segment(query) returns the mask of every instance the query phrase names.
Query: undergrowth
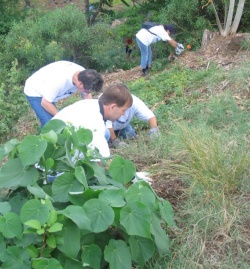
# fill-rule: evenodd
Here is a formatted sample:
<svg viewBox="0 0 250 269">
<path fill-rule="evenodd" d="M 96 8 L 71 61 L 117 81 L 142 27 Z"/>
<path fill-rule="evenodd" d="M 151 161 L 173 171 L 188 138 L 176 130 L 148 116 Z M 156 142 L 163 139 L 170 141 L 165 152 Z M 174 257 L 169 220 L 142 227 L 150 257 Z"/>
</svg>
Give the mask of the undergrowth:
<svg viewBox="0 0 250 269">
<path fill-rule="evenodd" d="M 216 68 L 209 71 L 201 70 L 194 71 L 177 69 L 170 69 L 155 76 L 151 79 L 139 80 L 130 85 L 133 93 L 143 99 L 154 111 L 157 116 L 162 136 L 152 141 L 149 140 L 145 131 L 148 126 L 134 119 L 134 125 L 140 135 L 136 141 L 130 141 L 131 146 L 123 150 L 123 155 L 137 163 L 137 169 L 143 169 L 149 171 L 152 177 L 159 180 L 154 184 L 170 186 L 174 181 L 181 180 L 185 186 L 183 194 L 177 198 L 176 221 L 178 229 L 172 231 L 172 256 L 163 259 L 153 258 L 148 264 L 148 269 L 157 268 L 179 269 L 222 268 L 249 268 L 249 259 L 248 255 L 250 243 L 248 227 L 250 205 L 249 200 L 250 154 L 249 107 L 247 98 L 249 89 L 247 76 L 244 70 L 249 63 L 245 63 L 241 68 L 227 72 Z M 220 92 L 213 90 L 225 84 L 228 80 L 227 86 Z M 201 91 L 196 85 L 203 86 Z M 204 95 L 204 84 L 206 89 Z M 234 98 L 237 93 L 238 98 Z"/>
</svg>

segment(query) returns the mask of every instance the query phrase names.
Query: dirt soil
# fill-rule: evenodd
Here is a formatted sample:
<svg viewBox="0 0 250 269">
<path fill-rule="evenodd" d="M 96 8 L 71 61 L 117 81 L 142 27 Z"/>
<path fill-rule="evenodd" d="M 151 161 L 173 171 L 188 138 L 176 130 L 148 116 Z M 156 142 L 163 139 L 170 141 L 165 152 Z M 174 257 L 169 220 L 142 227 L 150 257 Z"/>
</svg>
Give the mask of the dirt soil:
<svg viewBox="0 0 250 269">
<path fill-rule="evenodd" d="M 190 50 L 186 49 L 183 54 L 182 54 L 171 63 L 176 65 L 177 61 L 180 65 L 193 69 L 204 69 L 208 68 L 211 63 L 214 63 L 226 70 L 228 70 L 235 66 L 240 66 L 245 59 L 249 58 L 250 54 L 250 50 L 243 50 L 242 44 L 245 40 L 250 42 L 250 34 L 237 34 L 226 37 L 223 37 L 217 33 L 214 33 L 213 39 L 210 40 L 206 45 L 202 46 L 199 50 L 195 51 Z M 120 81 L 121 82 L 132 81 L 137 79 L 141 77 L 141 70 L 139 66 L 129 70 L 125 71 L 121 70 L 112 73 L 102 74 L 105 81 L 105 85 L 108 85 L 114 82 Z"/>
</svg>

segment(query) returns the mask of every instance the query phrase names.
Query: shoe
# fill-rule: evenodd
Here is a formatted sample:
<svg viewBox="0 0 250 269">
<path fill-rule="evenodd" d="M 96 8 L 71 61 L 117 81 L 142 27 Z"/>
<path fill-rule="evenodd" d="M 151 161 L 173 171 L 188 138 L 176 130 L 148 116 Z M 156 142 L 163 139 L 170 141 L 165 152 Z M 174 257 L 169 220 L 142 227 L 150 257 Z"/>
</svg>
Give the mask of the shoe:
<svg viewBox="0 0 250 269">
<path fill-rule="evenodd" d="M 145 68 L 143 69 L 142 70 L 142 75 L 145 76 L 147 75 L 147 69 Z"/>
</svg>

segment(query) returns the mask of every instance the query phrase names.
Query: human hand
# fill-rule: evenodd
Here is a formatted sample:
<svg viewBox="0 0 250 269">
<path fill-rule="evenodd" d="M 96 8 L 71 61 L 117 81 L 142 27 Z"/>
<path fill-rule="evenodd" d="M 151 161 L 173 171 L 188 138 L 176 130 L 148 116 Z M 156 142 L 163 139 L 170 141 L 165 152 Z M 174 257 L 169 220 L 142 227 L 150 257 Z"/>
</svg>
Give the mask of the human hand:
<svg viewBox="0 0 250 269">
<path fill-rule="evenodd" d="M 118 138 L 116 138 L 111 142 L 111 146 L 114 148 L 120 148 L 128 146 L 128 144 L 122 141 Z"/>
<path fill-rule="evenodd" d="M 159 136 L 159 130 L 156 126 L 155 128 L 151 128 L 148 132 L 148 134 L 150 137 L 150 139 L 153 139 Z"/>
</svg>

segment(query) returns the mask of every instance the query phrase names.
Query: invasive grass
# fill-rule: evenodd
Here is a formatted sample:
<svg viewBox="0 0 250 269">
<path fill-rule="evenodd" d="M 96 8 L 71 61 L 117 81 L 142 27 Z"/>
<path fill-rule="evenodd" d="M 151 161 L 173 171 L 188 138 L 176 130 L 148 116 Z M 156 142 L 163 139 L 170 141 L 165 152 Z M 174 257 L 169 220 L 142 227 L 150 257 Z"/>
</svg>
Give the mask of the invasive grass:
<svg viewBox="0 0 250 269">
<path fill-rule="evenodd" d="M 198 185 L 198 187 L 204 189 L 204 191 L 208 193 L 208 199 L 215 192 L 221 191 L 221 193 L 228 194 L 237 191 L 240 187 L 240 183 L 248 169 L 250 163 L 249 144 L 238 145 L 235 141 L 221 141 L 219 135 L 216 135 L 213 129 L 210 130 L 204 129 L 189 128 L 185 126 L 181 126 L 180 138 L 181 146 L 186 153 L 183 164 L 182 164 L 175 168 L 178 168 L 180 173 L 185 175 L 192 179 L 192 185 Z"/>
</svg>

